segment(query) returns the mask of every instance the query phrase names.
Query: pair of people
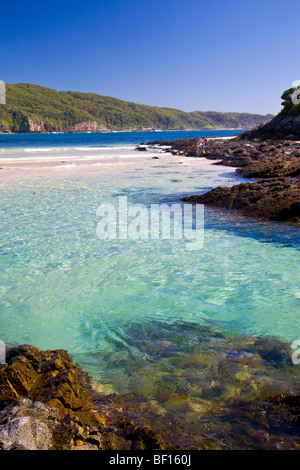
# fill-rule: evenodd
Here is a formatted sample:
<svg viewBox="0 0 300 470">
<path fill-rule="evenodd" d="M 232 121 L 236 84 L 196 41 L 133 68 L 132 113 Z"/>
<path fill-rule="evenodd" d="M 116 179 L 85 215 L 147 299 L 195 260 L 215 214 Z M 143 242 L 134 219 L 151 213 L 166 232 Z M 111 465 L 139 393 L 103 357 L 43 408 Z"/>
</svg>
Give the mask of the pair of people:
<svg viewBox="0 0 300 470">
<path fill-rule="evenodd" d="M 205 140 L 204 138 L 200 138 L 197 142 L 197 157 L 199 154 L 201 150 L 202 154 L 206 153 L 205 152 Z"/>
</svg>

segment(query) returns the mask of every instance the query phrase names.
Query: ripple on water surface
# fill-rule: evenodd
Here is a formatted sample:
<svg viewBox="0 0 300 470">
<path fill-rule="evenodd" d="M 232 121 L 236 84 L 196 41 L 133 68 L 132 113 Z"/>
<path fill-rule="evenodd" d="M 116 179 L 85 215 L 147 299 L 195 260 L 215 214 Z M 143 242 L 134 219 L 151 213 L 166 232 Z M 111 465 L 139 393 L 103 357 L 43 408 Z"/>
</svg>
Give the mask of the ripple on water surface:
<svg viewBox="0 0 300 470">
<path fill-rule="evenodd" d="M 207 413 L 210 420 L 218 406 L 228 412 L 233 400 L 243 397 L 259 399 L 269 390 L 276 390 L 292 381 L 284 365 L 290 360 L 289 352 L 272 340 L 260 344 L 257 337 L 273 336 L 290 342 L 300 338 L 299 319 L 299 229 L 285 225 L 252 221 L 219 210 L 205 209 L 205 243 L 203 249 L 192 253 L 186 250 L 184 241 L 150 240 L 101 242 L 96 236 L 96 208 L 104 201 L 115 202 L 118 195 L 127 195 L 130 202 L 142 202 L 148 206 L 154 202 L 173 202 L 188 193 L 204 191 L 214 186 L 235 184 L 236 178 L 230 169 L 214 166 L 202 170 L 193 159 L 169 166 L 170 156 L 161 156 L 165 163 L 158 170 L 156 161 L 138 162 L 123 173 L 86 175 L 73 180 L 24 181 L 13 188 L 3 184 L 1 198 L 1 248 L 0 303 L 1 337 L 8 342 L 30 343 L 43 349 L 63 348 L 69 350 L 80 364 L 110 389 L 122 392 L 131 391 L 153 397 L 167 413 L 171 412 L 180 419 L 185 415 L 190 424 Z M 285 360 L 276 362 L 276 354 Z"/>
</svg>

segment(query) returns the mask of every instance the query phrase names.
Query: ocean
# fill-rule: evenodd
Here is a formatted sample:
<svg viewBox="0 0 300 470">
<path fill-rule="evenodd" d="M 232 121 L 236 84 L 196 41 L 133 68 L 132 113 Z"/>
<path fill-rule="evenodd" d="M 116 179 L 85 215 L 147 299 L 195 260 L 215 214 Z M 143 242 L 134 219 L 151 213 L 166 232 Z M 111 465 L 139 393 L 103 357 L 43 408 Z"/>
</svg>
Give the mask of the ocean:
<svg viewBox="0 0 300 470">
<path fill-rule="evenodd" d="M 67 168 L 56 169 L 59 176 L 25 177 L 15 181 L 9 177 L 1 179 L 1 209 L 0 339 L 10 344 L 28 343 L 42 349 L 67 349 L 81 367 L 91 373 L 95 381 L 103 384 L 103 390 L 121 393 L 131 392 L 156 396 L 161 394 L 161 389 L 171 388 L 186 376 L 186 365 L 197 347 L 197 328 L 218 332 L 228 338 L 273 338 L 291 343 L 300 339 L 299 308 L 300 295 L 299 280 L 299 228 L 278 223 L 247 219 L 237 214 L 206 207 L 204 247 L 191 253 L 181 240 L 122 240 L 116 239 L 100 240 L 96 235 L 97 209 L 102 202 L 115 204 L 119 196 L 127 196 L 129 203 L 142 205 L 180 203 L 182 195 L 202 193 L 216 186 L 230 186 L 247 180 L 235 174 L 234 169 L 209 162 L 201 164 L 199 159 L 159 153 L 158 159 L 133 149 L 141 142 L 203 136 L 229 136 L 242 131 L 216 131 L 104 133 L 98 134 L 0 135 L 0 163 L 13 158 L 16 165 L 19 158 L 63 158 L 74 156 L 79 160 L 103 155 L 94 172 L 78 171 L 72 177 Z M 101 170 L 101 162 L 111 168 L 109 172 Z M 172 353 L 167 353 L 173 340 Z M 209 345 L 217 344 L 215 337 Z"/>
<path fill-rule="evenodd" d="M 0 134 L 0 150 L 5 151 L 12 149 L 26 149 L 30 151 L 32 149 L 36 150 L 40 148 L 44 150 L 51 150 L 57 147 L 61 148 L 68 147 L 77 147 L 98 148 L 116 146 L 135 146 L 142 142 L 161 140 L 174 140 L 186 138 L 222 136 L 223 137 L 240 134 L 244 129 L 231 130 L 224 129 L 220 130 L 179 131 L 126 132 L 115 132 L 87 133 L 60 133 L 38 134 Z"/>
</svg>

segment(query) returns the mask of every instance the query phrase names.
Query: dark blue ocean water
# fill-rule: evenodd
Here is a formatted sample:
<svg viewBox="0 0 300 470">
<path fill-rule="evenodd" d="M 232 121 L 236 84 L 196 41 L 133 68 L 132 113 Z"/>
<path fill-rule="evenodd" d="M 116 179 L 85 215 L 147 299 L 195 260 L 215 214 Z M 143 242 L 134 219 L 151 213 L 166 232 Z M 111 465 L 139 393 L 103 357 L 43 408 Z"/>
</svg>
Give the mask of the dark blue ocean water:
<svg viewBox="0 0 300 470">
<path fill-rule="evenodd" d="M 133 145 L 145 142 L 160 140 L 174 140 L 186 138 L 219 136 L 222 137 L 240 134 L 244 129 L 232 130 L 208 130 L 186 131 L 164 131 L 142 132 L 118 132 L 96 133 L 68 133 L 46 134 L 6 134 L 0 135 L 0 149 L 29 148 L 60 147 L 86 146 L 90 147 L 94 147 L 129 145 Z"/>
</svg>

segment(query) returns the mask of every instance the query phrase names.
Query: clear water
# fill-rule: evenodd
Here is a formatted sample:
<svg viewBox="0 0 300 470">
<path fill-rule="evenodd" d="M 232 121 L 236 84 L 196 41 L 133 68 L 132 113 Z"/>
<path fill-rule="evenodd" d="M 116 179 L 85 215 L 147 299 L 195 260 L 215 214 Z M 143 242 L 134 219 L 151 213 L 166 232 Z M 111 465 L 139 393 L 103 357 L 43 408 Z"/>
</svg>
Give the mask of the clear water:
<svg viewBox="0 0 300 470">
<path fill-rule="evenodd" d="M 300 292 L 299 281 L 299 228 L 273 223 L 249 220 L 233 214 L 207 208 L 205 212 L 205 240 L 204 249 L 191 253 L 180 240 L 101 241 L 96 236 L 96 208 L 103 202 L 114 202 L 117 195 L 127 195 L 130 202 L 141 202 L 148 205 L 154 202 L 171 202 L 186 194 L 200 193 L 218 185 L 231 185 L 244 180 L 235 175 L 233 169 L 215 165 L 200 167 L 198 159 L 160 155 L 160 160 L 153 160 L 143 155 L 124 171 L 107 174 L 79 174 L 72 178 L 23 179 L 15 183 L 8 181 L 1 184 L 1 242 L 0 307 L 1 339 L 10 343 L 29 343 L 43 349 L 63 348 L 68 350 L 81 365 L 98 379 L 111 384 L 116 391 L 134 390 L 134 383 L 125 380 L 133 363 L 142 363 L 143 353 L 136 335 L 140 328 L 151 328 L 151 324 L 165 324 L 165 328 L 179 321 L 212 325 L 238 335 L 243 334 L 259 336 L 271 335 L 290 341 L 300 338 L 299 309 Z M 73 135 L 1 136 L 1 141 L 7 140 L 11 149 L 48 146 L 51 139 L 65 146 L 68 138 L 74 147 L 81 142 L 72 140 L 80 138 Z M 165 138 L 164 133 L 125 133 L 105 134 L 101 145 L 108 145 L 106 139 L 114 139 L 114 145 L 126 143 L 124 139 L 132 139 L 127 145 Z M 82 145 L 95 140 L 100 135 L 82 134 Z M 174 138 L 181 138 L 180 133 L 165 133 Z M 158 354 L 155 360 L 160 362 L 161 358 Z"/>
</svg>

